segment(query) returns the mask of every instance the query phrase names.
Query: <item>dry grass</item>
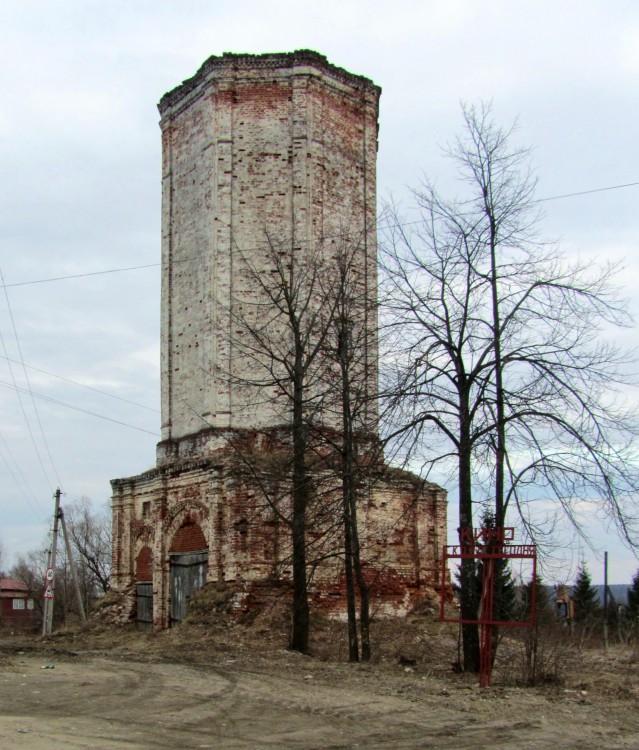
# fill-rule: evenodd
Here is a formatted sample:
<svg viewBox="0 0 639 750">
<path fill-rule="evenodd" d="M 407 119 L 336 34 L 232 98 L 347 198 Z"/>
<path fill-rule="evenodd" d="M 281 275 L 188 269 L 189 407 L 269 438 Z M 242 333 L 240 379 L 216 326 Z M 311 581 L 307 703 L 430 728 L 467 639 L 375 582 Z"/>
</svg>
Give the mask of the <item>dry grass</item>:
<svg viewBox="0 0 639 750">
<path fill-rule="evenodd" d="M 286 650 L 290 629 L 290 610 L 282 600 L 258 606 L 249 616 L 239 618 L 229 613 L 232 593 L 227 587 L 209 586 L 194 600 L 188 619 L 178 627 L 158 633 L 137 630 L 134 624 L 116 627 L 94 617 L 87 625 L 59 629 L 51 637 L 23 636 L 12 639 L 12 651 L 24 644 L 27 649 L 63 653 L 108 651 L 122 656 L 210 664 L 218 660 L 236 660 L 240 663 L 259 663 L 261 669 L 278 669 L 293 662 L 342 674 L 348 655 L 345 623 L 319 616 L 312 617 L 309 657 L 301 657 Z M 371 627 L 372 659 L 368 669 L 387 675 L 412 672 L 422 680 L 433 680 L 437 686 L 475 686 L 477 675 L 456 674 L 454 666 L 458 659 L 458 626 L 439 622 L 432 612 L 404 617 L 374 620 Z M 614 646 L 605 654 L 600 646 L 579 649 L 577 641 L 561 630 L 550 630 L 541 635 L 539 648 L 548 677 L 537 682 L 536 689 L 560 692 L 593 693 L 634 701 L 639 698 L 639 652 L 634 645 Z M 525 668 L 525 640 L 528 630 L 507 631 L 499 647 L 493 674 L 493 685 L 497 688 L 524 688 L 530 685 Z M 0 648 L 0 668 L 4 664 Z"/>
</svg>

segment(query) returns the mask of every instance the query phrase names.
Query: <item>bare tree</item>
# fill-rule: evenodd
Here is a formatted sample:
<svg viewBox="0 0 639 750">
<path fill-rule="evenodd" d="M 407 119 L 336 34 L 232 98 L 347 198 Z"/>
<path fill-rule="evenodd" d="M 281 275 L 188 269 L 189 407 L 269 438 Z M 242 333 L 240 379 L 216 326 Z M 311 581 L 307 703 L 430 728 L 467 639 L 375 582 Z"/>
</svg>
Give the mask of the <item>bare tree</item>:
<svg viewBox="0 0 639 750">
<path fill-rule="evenodd" d="M 362 659 L 370 659 L 370 622 L 368 586 L 363 572 L 357 516 L 367 473 L 381 455 L 376 435 L 376 347 L 377 319 L 375 306 L 370 303 L 371 270 L 363 266 L 362 240 L 350 240 L 345 234 L 339 239 L 300 250 L 283 249 L 271 241 L 258 269 L 253 258 L 243 257 L 244 273 L 249 282 L 246 297 L 235 301 L 233 350 L 250 363 L 237 386 L 255 389 L 255 400 L 260 400 L 290 436 L 293 457 L 289 468 L 293 512 L 286 516 L 280 485 L 255 474 L 266 500 L 279 518 L 291 526 L 294 597 L 292 649 L 307 650 L 308 611 L 306 585 L 316 565 L 330 557 L 344 557 L 350 660 L 359 661 L 356 605 L 359 597 L 359 627 Z M 335 546 L 335 534 L 341 524 L 343 547 Z M 339 494 L 341 509 L 334 503 Z"/>
<path fill-rule="evenodd" d="M 358 661 L 360 650 L 357 634 L 356 598 L 360 596 L 359 626 L 362 660 L 369 660 L 371 655 L 370 632 L 370 597 L 361 557 L 358 511 L 366 487 L 370 484 L 372 471 L 380 465 L 381 445 L 378 439 L 376 372 L 369 371 L 377 357 L 377 318 L 376 301 L 371 301 L 366 276 L 369 271 L 361 266 L 362 240 L 345 239 L 334 248 L 332 259 L 333 272 L 323 280 L 321 297 L 334 312 L 328 326 L 324 354 L 332 366 L 327 372 L 333 375 L 331 393 L 324 410 L 335 412 L 339 430 L 322 432 L 322 437 L 337 460 L 336 468 L 342 496 L 344 550 L 350 661 Z"/>
<path fill-rule="evenodd" d="M 489 503 L 500 526 L 512 505 L 531 536 L 540 534 L 534 511 L 534 499 L 553 497 L 571 522 L 580 530 L 577 502 L 595 497 L 628 543 L 634 543 L 631 498 L 638 484 L 632 446 L 637 433 L 635 414 L 619 398 L 628 355 L 600 337 L 601 326 L 628 326 L 630 318 L 611 280 L 616 269 L 566 261 L 556 250 L 538 241 L 537 232 L 539 218 L 527 151 L 511 146 L 512 130 L 502 130 L 492 123 L 490 106 L 463 108 L 465 130 L 448 151 L 467 190 L 461 199 L 448 201 L 428 182 L 414 192 L 423 222 L 406 226 L 396 210 L 389 206 L 390 227 L 385 236 L 384 268 L 389 326 L 397 332 L 392 379 L 397 433 L 403 431 L 404 444 L 417 452 L 429 468 L 442 464 L 455 467 L 459 489 L 459 526 L 472 528 L 475 508 Z M 461 567 L 461 610 L 463 619 L 476 619 L 478 602 L 472 586 L 472 562 Z M 466 669 L 477 670 L 479 654 L 476 627 L 464 625 L 464 659 Z"/>
<path fill-rule="evenodd" d="M 280 245 L 267 236 L 259 267 L 253 259 L 241 254 L 244 274 L 249 287 L 247 297 L 233 301 L 232 319 L 234 351 L 248 363 L 243 373 L 254 372 L 254 377 L 241 376 L 238 386 L 252 389 L 256 396 L 271 412 L 274 422 L 279 421 L 289 435 L 292 455 L 290 474 L 292 509 L 287 521 L 291 529 L 293 582 L 293 618 L 290 648 L 304 653 L 308 651 L 309 625 L 307 539 L 308 512 L 315 492 L 312 465 L 314 461 L 311 426 L 317 422 L 325 388 L 325 362 L 322 354 L 328 330 L 326 321 L 332 318 L 334 310 L 319 303 L 320 281 L 325 265 L 321 248 L 304 248 L 303 254 L 299 249 Z"/>
<path fill-rule="evenodd" d="M 99 593 L 106 593 L 109 589 L 109 578 L 112 558 L 111 519 L 107 507 L 96 512 L 89 498 L 84 497 L 72 504 L 65 506 L 64 512 L 72 549 L 76 552 L 82 579 L 88 595 L 92 597 Z"/>
<path fill-rule="evenodd" d="M 111 530 L 110 515 L 107 506 L 95 511 L 89 498 L 84 497 L 64 507 L 64 514 L 79 587 L 85 612 L 95 599 L 108 590 L 111 555 Z M 55 575 L 54 622 L 60 624 L 77 617 L 80 612 L 65 545 L 59 538 Z M 38 609 L 42 611 L 42 594 L 44 586 L 44 577 L 48 562 L 48 549 L 52 541 L 48 536 L 39 547 L 19 556 L 11 570 L 12 575 L 26 583 Z"/>
</svg>

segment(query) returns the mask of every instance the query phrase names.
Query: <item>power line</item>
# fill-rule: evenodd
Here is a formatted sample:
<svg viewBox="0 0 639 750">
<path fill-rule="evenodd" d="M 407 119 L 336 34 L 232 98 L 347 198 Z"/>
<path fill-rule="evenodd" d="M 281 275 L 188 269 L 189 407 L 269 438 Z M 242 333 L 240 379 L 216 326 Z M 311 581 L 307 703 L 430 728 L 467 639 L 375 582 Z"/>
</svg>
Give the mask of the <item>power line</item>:
<svg viewBox="0 0 639 750">
<path fill-rule="evenodd" d="M 579 196 L 626 188 L 639 186 L 639 182 L 629 183 L 611 186 L 593 189 L 570 193 L 538 199 L 532 201 L 537 203 L 550 201 Z"/>
<path fill-rule="evenodd" d="M 15 474 L 4 452 L 0 450 L 0 453 L 8 471 L 16 485 L 27 501 L 32 510 L 39 521 L 41 520 L 36 511 L 42 512 L 42 508 L 38 500 L 25 477 L 18 464 L 3 434 L 0 431 L 0 439 L 4 445 L 4 449 L 11 459 L 16 470 Z M 16 475 L 17 472 L 23 484 L 21 484 Z"/>
<path fill-rule="evenodd" d="M 44 431 L 38 410 L 31 389 L 29 377 L 25 365 L 20 342 L 7 290 L 5 286 L 4 293 L 16 343 L 29 394 L 31 395 L 31 400 L 43 443 L 45 447 L 50 463 L 59 486 L 63 485 L 58 472 L 47 440 Z M 4 286 L 4 277 L 0 269 L 0 280 Z M 9 363 L 9 368 L 11 371 L 11 366 Z M 44 465 L 42 467 L 44 472 Z"/>
<path fill-rule="evenodd" d="M 6 288 L 45 283 L 94 276 L 109 274 L 128 271 L 143 269 L 160 266 L 162 263 L 154 263 L 137 266 L 110 269 L 92 272 L 88 272 L 77 274 L 42 279 L 6 284 L 2 283 L 2 286 Z"/>
<path fill-rule="evenodd" d="M 56 405 L 62 406 L 66 408 L 117 424 L 158 437 L 160 436 L 158 433 L 118 420 L 96 413 L 42 394 L 32 392 L 33 396 L 40 399 Z M 19 392 L 26 393 L 26 390 L 10 383 L 4 381 L 0 381 L 0 386 L 10 390 L 14 390 Z"/>
<path fill-rule="evenodd" d="M 7 288 L 46 283 L 124 272 L 149 268 L 160 267 L 161 263 L 148 264 L 130 267 L 115 268 L 91 272 L 18 282 L 8 284 L 2 283 L 3 288 Z M 568 198 L 639 186 L 639 182 L 632 182 L 623 184 L 608 186 L 536 199 L 531 202 L 535 203 L 546 202 Z M 377 227 L 374 231 L 423 223 L 424 220 L 418 220 Z M 203 257 L 203 253 L 190 257 L 173 261 L 173 263 L 187 262 Z M 351 236 L 345 233 L 343 234 L 328 235 L 323 239 L 336 239 Z M 253 248 L 259 248 L 262 244 L 255 244 Z M 304 239 L 297 242 L 304 243 Z M 247 247 L 243 250 L 251 249 Z"/>
<path fill-rule="evenodd" d="M 160 413 L 160 410 L 139 403 L 114 394 L 54 373 L 48 371 L 40 368 L 23 363 L 23 366 L 35 371 L 55 378 L 63 381 L 121 401 L 155 413 Z M 12 363 L 19 364 L 16 360 L 0 355 L 0 358 Z"/>
<path fill-rule="evenodd" d="M 16 378 L 12 367 L 9 364 L 9 370 L 13 384 L 18 400 L 24 421 L 35 453 L 46 482 L 49 487 L 53 486 L 48 474 L 36 443 L 35 439 L 27 413 L 20 394 L 21 393 L 29 394 L 28 390 L 18 388 Z M 0 329 L 0 342 L 8 360 L 8 353 L 4 337 Z"/>
</svg>

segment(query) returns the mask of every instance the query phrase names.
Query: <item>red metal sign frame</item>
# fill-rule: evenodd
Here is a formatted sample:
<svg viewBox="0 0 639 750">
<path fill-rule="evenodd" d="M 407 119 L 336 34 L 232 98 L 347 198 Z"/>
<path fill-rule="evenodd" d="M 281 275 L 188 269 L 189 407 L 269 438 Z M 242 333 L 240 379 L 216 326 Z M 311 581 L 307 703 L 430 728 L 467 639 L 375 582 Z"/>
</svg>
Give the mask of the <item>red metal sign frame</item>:
<svg viewBox="0 0 639 750">
<path fill-rule="evenodd" d="M 492 627 L 532 627 L 536 620 L 536 546 L 527 544 L 514 544 L 514 527 L 499 527 L 479 529 L 459 529 L 460 544 L 443 546 L 440 592 L 440 621 L 459 624 L 476 624 L 480 626 L 480 686 L 486 687 L 490 686 L 492 668 Z M 494 560 L 527 559 L 532 561 L 532 593 L 529 619 L 524 621 L 507 621 L 494 619 Z M 470 559 L 487 561 L 483 567 L 481 604 L 479 617 L 475 619 L 468 619 L 446 616 L 445 606 L 448 563 L 449 559 Z"/>
</svg>

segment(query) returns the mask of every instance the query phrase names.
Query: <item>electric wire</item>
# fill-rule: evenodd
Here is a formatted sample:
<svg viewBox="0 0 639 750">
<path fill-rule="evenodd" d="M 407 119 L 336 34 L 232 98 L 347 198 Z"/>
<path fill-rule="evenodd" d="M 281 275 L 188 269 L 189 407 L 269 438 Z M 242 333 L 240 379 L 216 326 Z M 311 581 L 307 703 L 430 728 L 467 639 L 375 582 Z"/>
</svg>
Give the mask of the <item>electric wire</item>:
<svg viewBox="0 0 639 750">
<path fill-rule="evenodd" d="M 537 203 L 551 201 L 597 193 L 626 188 L 639 186 L 639 182 L 632 182 L 623 184 L 598 188 L 581 191 L 577 192 L 562 194 L 534 200 L 532 202 Z"/>
<path fill-rule="evenodd" d="M 59 487 L 63 486 L 46 437 L 35 400 L 32 394 L 31 386 L 27 370 L 25 366 L 24 359 L 15 321 L 11 306 L 7 289 L 4 286 L 4 293 L 8 311 L 20 359 L 20 363 L 22 367 L 29 394 L 31 394 L 31 400 L 42 440 L 44 446 Z M 4 284 L 4 277 L 0 268 L 0 280 Z"/>
<path fill-rule="evenodd" d="M 80 278 L 109 274 L 143 269 L 161 266 L 161 263 L 152 263 L 138 266 L 118 268 L 109 269 L 92 272 L 86 272 L 78 274 L 69 275 L 22 282 L 18 282 L 7 284 L 1 284 L 6 288 L 52 282 Z"/>
<path fill-rule="evenodd" d="M 2 432 L 0 432 L 0 439 L 4 446 L 4 451 L 0 451 L 0 453 L 9 473 L 30 507 L 40 522 L 41 518 L 36 513 L 42 512 L 42 507 L 19 466 Z M 11 465 L 4 452 L 10 456 L 16 471 L 14 472 Z M 15 474 L 18 474 L 22 483 L 22 485 Z"/>
<path fill-rule="evenodd" d="M 154 408 L 97 388 L 43 369 L 22 363 L 29 369 L 77 386 L 81 387 L 137 407 L 159 414 L 160 410 Z M 8 359 L 9 362 L 19 364 L 16 360 Z M 0 354 L 0 358 L 7 359 L 7 358 Z"/>
<path fill-rule="evenodd" d="M 23 418 L 35 453 L 39 464 L 45 478 L 46 482 L 49 487 L 53 487 L 38 448 L 35 439 L 27 413 L 24 404 L 22 400 L 21 393 L 27 393 L 26 389 L 21 389 L 17 386 L 17 382 L 11 365 L 9 364 L 8 368 L 12 379 L 14 388 L 16 392 Z M 8 360 L 8 353 L 4 337 L 0 328 L 0 342 Z"/>
<path fill-rule="evenodd" d="M 160 267 L 163 263 L 151 263 L 137 266 L 107 269 L 98 271 L 17 282 L 6 284 L 2 280 L 2 287 L 7 288 L 39 284 L 124 272 L 143 269 Z M 639 186 L 639 182 L 627 183 L 546 197 L 532 200 L 531 203 L 541 203 L 574 197 Z M 378 226 L 374 231 L 380 231 L 423 223 L 423 219 Z M 204 257 L 203 253 L 185 258 L 172 260 L 173 264 L 187 262 Z M 323 239 L 335 239 L 346 238 L 352 235 L 345 232 L 332 235 L 326 235 Z M 243 250 L 257 249 L 263 245 L 257 243 L 253 246 L 246 246 Z M 297 240 L 301 244 L 308 243 L 313 240 Z"/>
<path fill-rule="evenodd" d="M 159 433 L 118 420 L 62 401 L 46 395 L 32 392 L 34 397 L 56 405 L 62 406 L 66 408 L 98 418 L 158 437 L 160 437 Z M 15 390 L 24 393 L 28 391 L 16 385 L 0 380 L 0 386 L 10 390 Z"/>
</svg>

